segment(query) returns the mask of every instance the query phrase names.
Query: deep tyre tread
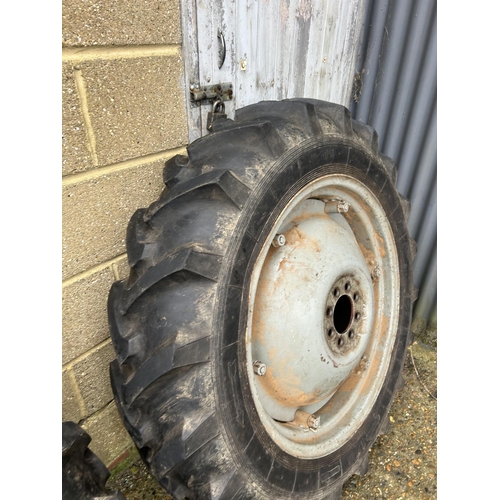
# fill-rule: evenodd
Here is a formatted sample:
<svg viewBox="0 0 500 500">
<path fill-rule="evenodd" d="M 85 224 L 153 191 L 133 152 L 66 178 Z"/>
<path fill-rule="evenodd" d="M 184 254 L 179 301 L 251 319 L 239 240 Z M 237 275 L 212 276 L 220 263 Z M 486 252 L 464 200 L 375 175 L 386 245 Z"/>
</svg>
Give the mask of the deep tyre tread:
<svg viewBox="0 0 500 500">
<path fill-rule="evenodd" d="M 92 500 L 98 498 L 104 500 L 125 500 L 125 496 L 121 492 L 107 490 L 105 485 L 110 475 L 109 471 L 100 459 L 87 447 L 92 438 L 79 426 L 73 422 L 68 421 L 62 423 L 62 500 Z"/>
<path fill-rule="evenodd" d="M 396 192 L 397 168 L 393 161 L 378 151 L 378 135 L 374 129 L 352 119 L 348 110 L 342 106 L 313 99 L 259 102 L 236 111 L 234 120 L 216 120 L 212 133 L 188 146 L 186 155 L 177 155 L 166 162 L 163 177 L 166 189 L 150 207 L 137 210 L 127 229 L 127 252 L 131 271 L 128 279 L 114 284 L 108 298 L 108 315 L 116 359 L 109 366 L 113 390 L 119 412 L 141 455 L 155 477 L 176 500 L 341 499 L 343 483 L 353 474 L 365 474 L 368 469 L 368 448 L 386 428 L 389 408 L 400 379 L 411 320 L 411 304 L 417 297 L 410 275 L 417 244 L 408 236 L 409 201 Z M 392 202 L 386 212 L 398 237 L 402 271 L 400 329 L 390 372 L 380 397 L 378 413 L 365 425 L 363 433 L 340 458 L 332 457 L 307 462 L 285 454 L 256 427 L 240 378 L 242 367 L 238 352 L 239 331 L 248 287 L 248 264 L 252 252 L 271 223 L 280 189 L 292 191 L 296 182 L 282 173 L 296 164 L 297 175 L 311 176 L 306 158 L 322 150 L 326 162 L 343 165 L 347 172 L 355 172 L 359 163 L 366 165 L 363 176 L 373 185 L 374 194 Z"/>
</svg>

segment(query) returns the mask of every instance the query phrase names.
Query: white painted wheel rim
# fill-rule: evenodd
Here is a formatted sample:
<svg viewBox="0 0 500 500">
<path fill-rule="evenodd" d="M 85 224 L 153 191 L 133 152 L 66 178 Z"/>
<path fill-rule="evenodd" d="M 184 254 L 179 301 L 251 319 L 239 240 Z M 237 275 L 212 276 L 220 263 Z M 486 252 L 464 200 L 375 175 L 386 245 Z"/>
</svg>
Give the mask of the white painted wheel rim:
<svg viewBox="0 0 500 500">
<path fill-rule="evenodd" d="M 346 443 L 365 421 L 377 398 L 388 370 L 397 330 L 399 307 L 399 277 L 397 251 L 389 221 L 377 198 L 364 184 L 349 175 L 333 174 L 310 183 L 293 198 L 277 220 L 260 253 L 251 276 L 246 337 L 247 369 L 253 401 L 262 424 L 272 439 L 286 452 L 298 458 L 311 459 L 328 455 Z M 339 202 L 348 203 L 347 213 L 326 213 L 335 210 Z M 254 364 L 265 364 L 265 374 L 257 375 L 254 371 Z M 319 428 L 306 424 L 308 415 L 314 415 Z M 286 243 L 281 247 L 276 235 L 284 235 Z"/>
</svg>

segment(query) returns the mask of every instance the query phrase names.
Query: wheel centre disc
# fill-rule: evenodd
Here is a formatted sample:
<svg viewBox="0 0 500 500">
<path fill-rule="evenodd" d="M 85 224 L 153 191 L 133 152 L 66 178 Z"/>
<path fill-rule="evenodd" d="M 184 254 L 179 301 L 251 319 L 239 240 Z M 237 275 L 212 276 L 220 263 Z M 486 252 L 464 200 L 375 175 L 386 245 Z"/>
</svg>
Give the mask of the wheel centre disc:
<svg viewBox="0 0 500 500">
<path fill-rule="evenodd" d="M 252 274 L 249 299 L 249 319 L 247 327 L 247 366 L 252 395 L 258 414 L 268 433 L 284 450 L 296 456 L 311 458 L 322 456 L 337 448 L 362 421 L 373 404 L 384 379 L 397 324 L 398 283 L 397 254 L 390 227 L 375 196 L 357 180 L 344 175 L 332 175 L 314 182 L 295 196 L 277 220 L 260 253 Z M 366 381 L 370 379 L 374 390 L 366 392 Z M 310 442 L 309 432 L 316 434 L 314 447 Z"/>
<path fill-rule="evenodd" d="M 351 231 L 342 224 L 342 215 L 329 216 L 325 213 L 323 201 L 310 199 L 300 204 L 285 221 L 280 232 L 286 242 L 283 246 L 271 247 L 261 272 L 256 295 L 252 330 L 254 358 L 266 365 L 266 375 L 257 379 L 256 384 L 263 405 L 269 415 L 280 421 L 292 421 L 297 410 L 317 405 L 331 396 L 360 360 L 367 342 L 373 315 L 367 312 L 373 305 L 373 289 L 369 270 Z M 333 294 L 341 288 L 343 293 L 337 298 Z M 354 308 L 354 292 L 358 297 Z"/>
</svg>

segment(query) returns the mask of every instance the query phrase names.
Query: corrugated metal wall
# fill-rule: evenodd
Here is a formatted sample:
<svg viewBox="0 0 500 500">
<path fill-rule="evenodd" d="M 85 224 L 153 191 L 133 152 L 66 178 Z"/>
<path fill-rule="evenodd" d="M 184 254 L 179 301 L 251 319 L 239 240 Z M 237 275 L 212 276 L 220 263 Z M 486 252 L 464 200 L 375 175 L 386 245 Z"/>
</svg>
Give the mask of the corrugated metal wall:
<svg viewBox="0 0 500 500">
<path fill-rule="evenodd" d="M 399 167 L 398 190 L 411 201 L 411 215 L 409 221 L 410 234 L 418 242 L 418 251 L 414 266 L 414 282 L 420 290 L 414 311 L 414 329 L 418 331 L 437 323 L 437 208 L 436 170 L 437 166 L 437 91 L 436 0 L 367 0 L 365 21 L 357 66 L 358 73 L 351 108 L 353 117 L 374 127 L 379 135 L 379 146 L 381 151 L 395 160 Z"/>
</svg>

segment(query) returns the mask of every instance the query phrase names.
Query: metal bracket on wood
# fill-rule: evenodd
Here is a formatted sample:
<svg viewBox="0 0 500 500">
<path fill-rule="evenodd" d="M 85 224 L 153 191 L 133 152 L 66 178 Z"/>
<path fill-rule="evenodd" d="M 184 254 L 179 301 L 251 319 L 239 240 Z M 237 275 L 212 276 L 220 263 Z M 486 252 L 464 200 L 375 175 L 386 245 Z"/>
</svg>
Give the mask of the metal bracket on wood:
<svg viewBox="0 0 500 500">
<path fill-rule="evenodd" d="M 227 101 L 232 100 L 233 96 L 233 87 L 232 83 L 219 83 L 211 85 L 204 85 L 202 86 L 198 83 L 192 83 L 190 86 L 190 101 L 192 107 L 208 104 L 212 105 L 216 100 Z"/>
</svg>

